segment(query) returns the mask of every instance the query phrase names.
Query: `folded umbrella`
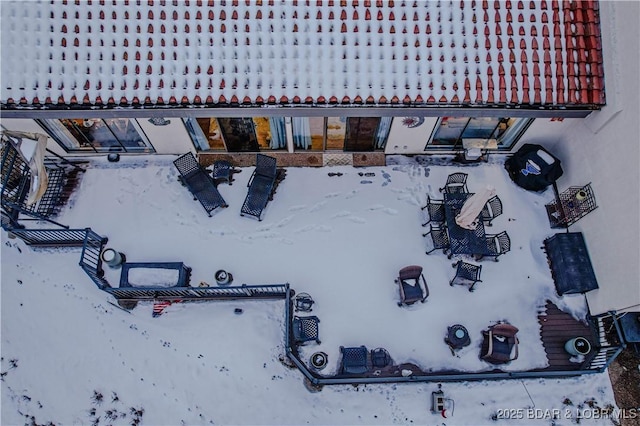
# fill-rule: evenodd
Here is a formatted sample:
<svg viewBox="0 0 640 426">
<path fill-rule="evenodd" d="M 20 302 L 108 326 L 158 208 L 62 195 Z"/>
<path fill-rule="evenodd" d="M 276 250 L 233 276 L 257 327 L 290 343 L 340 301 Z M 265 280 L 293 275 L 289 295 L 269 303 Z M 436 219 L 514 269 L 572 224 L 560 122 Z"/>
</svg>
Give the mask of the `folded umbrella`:
<svg viewBox="0 0 640 426">
<path fill-rule="evenodd" d="M 455 220 L 457 225 L 463 228 L 472 230 L 476 229 L 478 217 L 488 200 L 495 195 L 495 188 L 488 184 L 484 189 L 470 196 L 465 202 Z"/>
</svg>

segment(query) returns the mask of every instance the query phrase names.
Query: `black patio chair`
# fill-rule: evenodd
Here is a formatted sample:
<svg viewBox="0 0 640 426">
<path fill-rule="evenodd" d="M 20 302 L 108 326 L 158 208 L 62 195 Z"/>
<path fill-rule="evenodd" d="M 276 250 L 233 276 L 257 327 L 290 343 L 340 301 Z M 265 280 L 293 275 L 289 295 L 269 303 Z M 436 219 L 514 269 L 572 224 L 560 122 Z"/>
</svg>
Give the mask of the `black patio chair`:
<svg viewBox="0 0 640 426">
<path fill-rule="evenodd" d="M 493 257 L 497 263 L 499 256 L 510 251 L 511 246 L 511 242 L 506 230 L 497 234 L 492 234 L 486 235 L 486 241 L 488 249 L 488 253 L 483 255 L 486 256 Z"/>
<path fill-rule="evenodd" d="M 459 172 L 448 175 L 448 177 L 445 186 L 439 189 L 440 192 L 453 193 L 467 193 L 469 192 L 466 185 L 468 174 Z"/>
<path fill-rule="evenodd" d="M 481 349 L 481 359 L 493 364 L 504 364 L 509 362 L 518 358 L 518 345 L 519 341 L 516 335 L 519 330 L 514 326 L 508 323 L 498 323 L 487 330 L 483 331 L 483 343 Z"/>
<path fill-rule="evenodd" d="M 429 220 L 421 225 L 424 227 L 431 222 L 441 223 L 445 222 L 445 209 L 444 200 L 433 200 L 427 195 L 427 204 L 420 209 L 424 210 L 426 208 L 429 216 Z"/>
<path fill-rule="evenodd" d="M 249 188 L 241 210 L 241 216 L 248 215 L 256 217 L 260 222 L 262 213 L 268 202 L 272 194 L 277 176 L 276 159 L 272 157 L 266 156 L 261 154 L 257 154 L 256 159 L 256 167 L 247 185 Z"/>
<path fill-rule="evenodd" d="M 370 354 L 372 367 L 377 369 L 384 368 L 392 364 L 392 360 L 390 354 L 386 349 L 382 348 L 377 348 L 372 350 L 371 350 Z"/>
<path fill-rule="evenodd" d="M 457 267 L 455 275 L 450 282 L 450 286 L 459 285 L 469 285 L 469 290 L 470 292 L 474 291 L 474 287 L 477 282 L 481 282 L 480 277 L 482 266 L 468 263 L 461 260 L 453 264 L 453 267 Z"/>
<path fill-rule="evenodd" d="M 346 347 L 340 346 L 341 356 L 342 354 L 341 361 L 340 374 L 364 374 L 370 370 L 369 360 L 368 357 L 369 353 L 366 347 L 364 345 L 359 347 Z"/>
<path fill-rule="evenodd" d="M 503 206 L 501 201 L 498 196 L 494 196 L 487 201 L 481 212 L 481 217 L 487 227 L 492 225 L 492 220 L 503 213 Z"/>
<path fill-rule="evenodd" d="M 232 185 L 232 180 L 233 168 L 232 164 L 228 161 L 224 160 L 218 160 L 213 163 L 212 176 L 216 184 L 224 182 L 229 183 L 227 184 Z"/>
<path fill-rule="evenodd" d="M 293 336 L 296 344 L 303 344 L 309 341 L 314 341 L 319 344 L 322 342 L 319 339 L 319 329 L 318 324 L 320 321 L 317 316 L 310 316 L 302 317 L 294 316 L 293 321 Z"/>
<path fill-rule="evenodd" d="M 432 243 L 432 247 L 426 251 L 426 254 L 429 254 L 435 250 L 442 249 L 444 254 L 446 254 L 450 247 L 450 243 L 446 227 L 442 226 L 435 226 L 432 224 L 429 232 L 422 234 L 423 238 L 430 234 L 430 239 Z"/>
<path fill-rule="evenodd" d="M 400 301 L 397 306 L 410 305 L 418 301 L 424 303 L 428 296 L 429 292 L 427 284 L 423 274 L 422 275 L 423 268 L 416 265 L 413 265 L 402 268 L 399 272 L 399 276 L 395 281 L 399 286 Z"/>
<path fill-rule="evenodd" d="M 211 212 L 219 207 L 228 207 L 228 205 L 218 191 L 214 181 L 208 174 L 205 169 L 201 167 L 192 153 L 189 152 L 172 161 L 180 174 L 179 179 L 182 184 L 187 187 L 192 194 L 195 200 L 199 201 L 210 217 Z"/>
</svg>

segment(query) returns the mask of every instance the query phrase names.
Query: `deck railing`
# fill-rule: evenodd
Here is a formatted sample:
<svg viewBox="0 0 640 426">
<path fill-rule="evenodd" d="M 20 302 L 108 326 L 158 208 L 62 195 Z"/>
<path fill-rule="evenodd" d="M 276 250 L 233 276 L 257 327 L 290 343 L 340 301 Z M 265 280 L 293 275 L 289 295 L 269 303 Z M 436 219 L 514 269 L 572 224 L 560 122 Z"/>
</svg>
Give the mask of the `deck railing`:
<svg viewBox="0 0 640 426">
<path fill-rule="evenodd" d="M 81 259 L 79 263 L 80 267 L 84 270 L 99 288 L 104 290 L 111 287 L 107 280 L 104 277 L 104 271 L 102 268 L 101 252 L 108 239 L 99 235 L 87 227 L 87 230 L 83 244 Z"/>
<path fill-rule="evenodd" d="M 284 284 L 256 285 L 246 285 L 230 287 L 175 287 L 171 288 L 161 287 L 148 287 L 104 288 L 102 289 L 113 295 L 116 299 L 124 301 L 167 300 L 174 300 L 178 299 L 183 301 L 214 300 L 255 299 L 285 299 L 289 291 L 289 283 Z"/>
<path fill-rule="evenodd" d="M 8 231 L 22 240 L 28 245 L 36 247 L 83 247 L 86 235 L 90 230 L 89 228 L 81 229 L 21 229 L 15 228 Z"/>
</svg>

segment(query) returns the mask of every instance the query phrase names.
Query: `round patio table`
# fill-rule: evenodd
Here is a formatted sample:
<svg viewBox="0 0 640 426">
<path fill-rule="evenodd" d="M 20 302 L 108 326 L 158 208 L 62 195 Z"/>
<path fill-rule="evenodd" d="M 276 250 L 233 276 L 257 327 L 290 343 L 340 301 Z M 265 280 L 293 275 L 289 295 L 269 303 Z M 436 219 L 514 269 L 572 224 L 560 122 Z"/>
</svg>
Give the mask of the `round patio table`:
<svg viewBox="0 0 640 426">
<path fill-rule="evenodd" d="M 455 324 L 455 325 L 448 327 L 447 336 L 444 341 L 453 349 L 460 349 L 470 344 L 470 339 L 469 334 L 466 328 L 459 324 Z"/>
</svg>

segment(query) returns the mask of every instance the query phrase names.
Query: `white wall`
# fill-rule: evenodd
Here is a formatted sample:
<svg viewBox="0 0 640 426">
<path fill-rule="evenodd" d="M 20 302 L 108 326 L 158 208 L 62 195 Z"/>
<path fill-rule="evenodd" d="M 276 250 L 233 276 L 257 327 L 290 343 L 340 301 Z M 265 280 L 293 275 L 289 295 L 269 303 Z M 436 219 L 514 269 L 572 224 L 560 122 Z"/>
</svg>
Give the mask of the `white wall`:
<svg viewBox="0 0 640 426">
<path fill-rule="evenodd" d="M 424 150 L 435 125 L 438 119 L 437 117 L 426 117 L 424 123 L 417 127 L 413 128 L 409 128 L 402 124 L 402 117 L 394 117 L 385 149 L 385 154 L 425 154 Z"/>
<path fill-rule="evenodd" d="M 2 118 L 0 121 L 0 125 L 7 130 L 46 134 L 48 133 L 32 119 L 12 119 Z M 67 155 L 57 142 L 56 142 L 49 136 L 47 144 L 47 148 L 53 152 L 60 155 Z"/>
<path fill-rule="evenodd" d="M 155 150 L 159 154 L 183 154 L 189 151 L 196 153 L 195 148 L 186 129 L 181 118 L 173 117 L 167 117 L 170 123 L 164 126 L 157 126 L 152 124 L 146 119 L 138 119 L 137 121 L 145 133 Z"/>
<path fill-rule="evenodd" d="M 640 310 L 640 110 L 638 106 L 640 99 L 639 79 L 640 37 L 637 23 L 640 16 L 640 2 L 600 2 L 602 39 L 605 58 L 605 77 L 607 104 L 601 111 L 593 112 L 586 120 L 568 119 L 561 123 L 549 123 L 548 119 L 537 120 L 521 142 L 537 142 L 547 147 L 563 161 L 564 174 L 557 183 L 560 190 L 591 182 L 599 207 L 571 227 L 572 232 L 583 232 L 600 288 L 586 294 L 592 315 L 612 310 Z"/>
</svg>

